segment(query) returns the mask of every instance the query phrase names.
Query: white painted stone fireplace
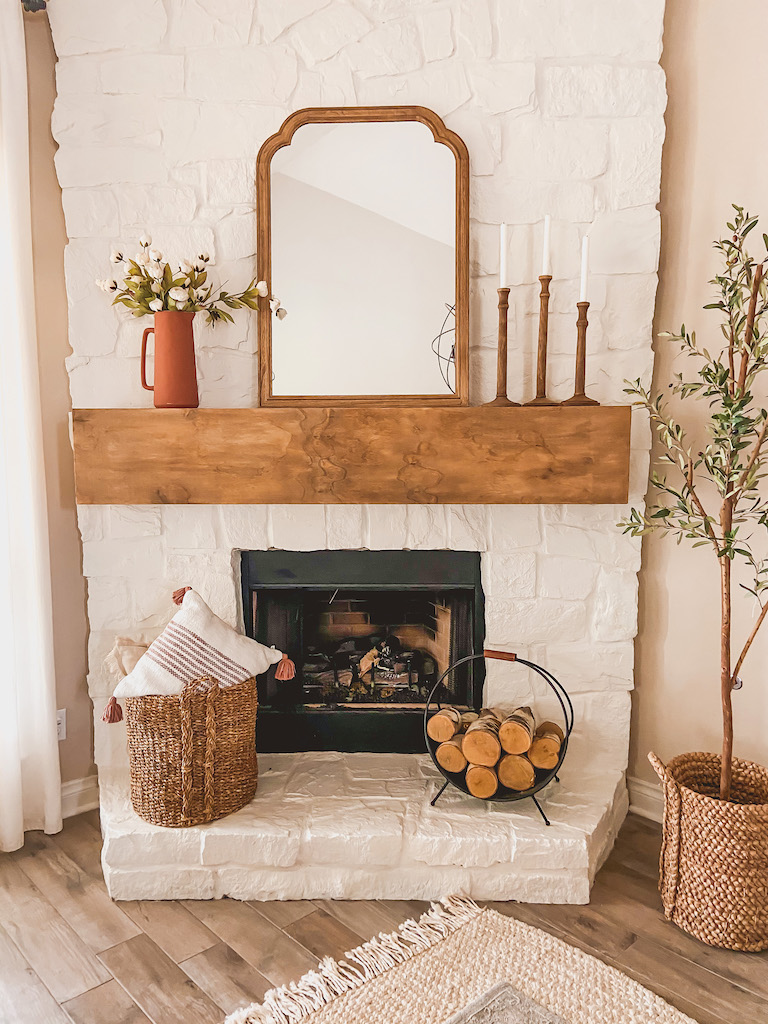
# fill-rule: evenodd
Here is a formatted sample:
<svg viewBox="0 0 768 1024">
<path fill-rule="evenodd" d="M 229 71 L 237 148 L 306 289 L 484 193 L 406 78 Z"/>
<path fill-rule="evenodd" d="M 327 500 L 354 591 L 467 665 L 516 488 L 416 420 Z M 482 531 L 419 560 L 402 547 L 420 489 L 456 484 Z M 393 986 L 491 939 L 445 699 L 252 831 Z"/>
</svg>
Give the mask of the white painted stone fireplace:
<svg viewBox="0 0 768 1024">
<path fill-rule="evenodd" d="M 105 843 L 103 863 L 111 895 L 124 899 L 237 897 L 244 898 L 435 898 L 449 889 L 487 898 L 585 903 L 594 874 L 626 813 L 625 772 L 628 747 L 636 605 L 637 544 L 611 527 L 621 510 L 612 506 L 596 508 L 512 506 L 284 506 L 80 507 L 91 622 L 91 688 L 95 711 L 96 759 L 99 766 Z M 389 755 L 275 754 L 260 757 L 260 788 L 250 807 L 209 826 L 175 831 L 145 824 L 132 811 L 128 799 L 124 725 L 104 726 L 99 717 L 114 684 L 99 668 L 117 632 L 152 639 L 170 616 L 170 594 L 178 584 L 193 585 L 220 615 L 235 625 L 241 622 L 239 550 L 284 549 L 449 549 L 481 551 L 487 646 L 515 651 L 550 668 L 566 684 L 574 703 L 576 726 L 560 778 L 540 795 L 552 826 L 546 829 L 531 802 L 488 805 L 448 790 L 434 809 L 428 805 L 442 781 L 426 756 Z M 487 663 L 486 701 L 492 704 L 530 703 L 556 714 L 546 690 L 524 672 L 493 661 Z"/>
<path fill-rule="evenodd" d="M 82 506 L 78 509 L 88 590 L 90 690 L 95 706 L 95 748 L 102 793 L 107 881 L 113 897 L 439 896 L 452 889 L 484 897 L 581 902 L 627 808 L 625 790 L 640 542 L 623 537 L 614 525 L 627 509 L 613 506 L 220 506 Z M 532 396 L 541 226 L 545 212 L 553 217 L 554 278 L 550 333 L 552 397 L 565 398 L 572 389 L 579 238 L 592 225 L 588 392 L 605 404 L 622 404 L 624 378 L 651 377 L 651 332 L 659 241 L 658 197 L 665 89 L 659 65 L 664 0 L 352 0 L 283 0 L 255 5 L 247 0 L 138 0 L 128 8 L 88 0 L 49 6 L 59 64 L 54 129 L 68 234 L 66 261 L 72 353 L 68 365 L 74 407 L 136 407 L 149 405 L 139 385 L 139 322 L 119 316 L 92 283 L 107 273 L 110 248 L 149 230 L 159 248 L 178 257 L 206 248 L 233 289 L 252 277 L 255 251 L 254 170 L 257 149 L 291 111 L 307 105 L 417 103 L 433 108 L 467 142 L 471 163 L 471 367 L 473 404 L 491 399 L 494 390 L 498 223 L 512 225 L 509 396 L 522 401 Z M 164 830 L 141 823 L 127 805 L 125 729 L 98 720 L 111 688 L 101 664 L 117 633 L 152 639 L 169 618 L 171 590 L 190 584 L 230 623 L 240 626 L 238 551 L 271 549 L 449 549 L 481 551 L 487 646 L 516 651 L 553 671 L 573 696 L 576 726 L 560 781 L 542 794 L 553 827 L 545 829 L 531 804 L 485 805 L 453 793 L 430 810 L 436 779 L 429 761 L 275 755 L 261 759 L 261 787 L 252 807 L 202 829 Z M 241 315 L 233 326 L 196 329 L 202 406 L 252 406 L 256 392 L 256 321 Z M 643 502 L 649 449 L 647 424 L 635 419 L 629 501 Z M 487 702 L 516 701 L 504 664 L 488 664 Z M 336 795 L 321 791 L 330 769 L 340 780 Z"/>
</svg>

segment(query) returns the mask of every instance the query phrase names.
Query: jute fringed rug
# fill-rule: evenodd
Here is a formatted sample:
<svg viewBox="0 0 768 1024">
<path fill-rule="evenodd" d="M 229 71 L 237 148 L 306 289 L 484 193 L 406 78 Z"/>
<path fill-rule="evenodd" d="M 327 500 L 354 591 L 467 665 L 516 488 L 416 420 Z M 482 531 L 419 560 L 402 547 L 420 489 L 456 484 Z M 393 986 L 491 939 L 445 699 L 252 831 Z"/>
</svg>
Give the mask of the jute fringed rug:
<svg viewBox="0 0 768 1024">
<path fill-rule="evenodd" d="M 262 1002 L 231 1014 L 224 1024 L 448 1024 L 606 1024 L 696 1024 L 683 1014 L 623 974 L 542 931 L 458 897 L 446 897 L 415 921 L 405 922 L 396 933 L 382 935 L 347 953 L 344 960 L 323 959 L 317 969 L 289 986 L 270 991 Z"/>
</svg>

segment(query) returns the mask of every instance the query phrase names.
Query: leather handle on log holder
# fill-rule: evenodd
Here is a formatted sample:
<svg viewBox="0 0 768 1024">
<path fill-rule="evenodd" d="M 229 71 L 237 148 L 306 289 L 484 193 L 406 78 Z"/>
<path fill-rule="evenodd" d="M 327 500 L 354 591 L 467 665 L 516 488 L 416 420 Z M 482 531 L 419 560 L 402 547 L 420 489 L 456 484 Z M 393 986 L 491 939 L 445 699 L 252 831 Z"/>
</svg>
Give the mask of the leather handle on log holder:
<svg viewBox="0 0 768 1024">
<path fill-rule="evenodd" d="M 485 658 L 509 661 L 517 661 L 517 656 L 515 653 L 495 650 L 491 649 L 486 649 L 482 652 Z"/>
</svg>

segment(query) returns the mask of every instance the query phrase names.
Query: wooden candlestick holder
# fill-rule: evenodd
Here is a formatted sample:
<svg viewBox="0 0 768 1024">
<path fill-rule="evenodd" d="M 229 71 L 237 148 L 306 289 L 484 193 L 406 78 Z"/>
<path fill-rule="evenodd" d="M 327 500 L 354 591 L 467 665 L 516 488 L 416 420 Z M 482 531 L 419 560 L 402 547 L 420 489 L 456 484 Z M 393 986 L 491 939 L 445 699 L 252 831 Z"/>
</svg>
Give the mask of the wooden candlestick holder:
<svg viewBox="0 0 768 1024">
<path fill-rule="evenodd" d="M 548 321 L 548 313 L 550 293 L 549 288 L 552 279 L 551 275 L 543 275 L 538 278 L 541 284 L 540 297 L 540 306 L 538 338 L 536 398 L 524 404 L 531 406 L 551 406 L 559 404 L 546 396 Z"/>
<path fill-rule="evenodd" d="M 507 336 L 509 296 L 510 291 L 508 287 L 498 288 L 498 340 L 497 363 L 497 394 L 494 400 L 485 404 L 489 406 L 503 406 L 510 407 L 519 406 L 520 403 L 509 400 L 507 396 Z"/>
<path fill-rule="evenodd" d="M 586 338 L 588 323 L 587 312 L 590 304 L 586 301 L 577 302 L 579 313 L 577 321 L 577 342 L 575 372 L 575 388 L 574 395 L 561 404 L 568 406 L 591 406 L 600 404 L 596 401 L 587 397 L 585 393 L 586 363 Z"/>
</svg>

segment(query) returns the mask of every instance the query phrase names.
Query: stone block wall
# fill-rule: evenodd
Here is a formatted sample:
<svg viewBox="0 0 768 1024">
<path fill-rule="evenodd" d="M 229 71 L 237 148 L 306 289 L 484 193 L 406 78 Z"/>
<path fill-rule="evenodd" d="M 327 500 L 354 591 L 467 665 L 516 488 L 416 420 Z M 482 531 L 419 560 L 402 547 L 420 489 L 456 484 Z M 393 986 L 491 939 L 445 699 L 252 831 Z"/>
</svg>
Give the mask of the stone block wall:
<svg viewBox="0 0 768 1024">
<path fill-rule="evenodd" d="M 481 551 L 482 581 L 486 602 L 486 645 L 515 652 L 550 669 L 567 687 L 575 704 L 577 725 L 568 763 L 595 771 L 625 770 L 627 759 L 637 601 L 638 541 L 623 536 L 612 526 L 623 510 L 617 505 L 584 510 L 570 506 L 193 506 L 131 507 L 79 506 L 85 573 L 88 580 L 90 687 L 96 711 L 96 762 L 103 767 L 123 763 L 123 728 L 103 726 L 98 719 L 114 684 L 100 668 L 117 634 L 128 632 L 149 642 L 171 616 L 171 593 L 178 585 L 193 585 L 221 617 L 234 624 L 241 623 L 238 551 L 269 549 L 449 549 Z M 487 703 L 496 704 L 534 702 L 540 710 L 559 714 L 545 685 L 524 668 L 493 661 L 487 663 Z"/>
<path fill-rule="evenodd" d="M 651 379 L 651 333 L 659 244 L 658 202 L 665 88 L 659 58 L 665 0 L 234 0 L 136 0 L 128 6 L 96 0 L 58 0 L 49 10 L 57 56 L 57 98 L 53 125 L 69 242 L 65 258 L 72 353 L 67 362 L 74 407 L 140 407 L 152 402 L 139 383 L 140 322 L 117 313 L 92 283 L 109 273 L 108 253 L 117 243 L 131 251 L 144 230 L 164 252 L 179 259 L 205 247 L 213 256 L 218 273 L 234 290 L 254 274 L 255 222 L 254 170 L 257 150 L 289 113 L 302 106 L 418 103 L 432 108 L 467 141 L 471 160 L 471 401 L 484 402 L 494 394 L 498 223 L 510 224 L 510 396 L 522 401 L 532 396 L 543 216 L 552 215 L 553 265 L 550 378 L 553 398 L 572 392 L 579 240 L 589 226 L 592 240 L 588 390 L 603 403 L 622 403 L 624 378 Z M 621 536 L 614 526 L 624 509 L 611 506 L 368 506 L 80 508 L 84 573 L 88 580 L 92 692 L 99 703 L 109 686 L 99 666 L 116 632 L 154 636 L 169 615 L 169 593 L 180 583 L 195 585 L 225 619 L 239 621 L 236 550 L 268 548 L 450 548 L 482 550 L 488 644 L 519 650 L 549 666 L 575 694 L 579 727 L 572 756 L 622 770 L 626 764 L 637 596 L 638 543 Z M 246 407 L 256 403 L 256 321 L 241 314 L 233 326 L 195 327 L 202 406 Z M 643 501 L 648 460 L 648 425 L 636 418 L 633 433 L 631 500 Z M 489 698 L 501 701 L 508 683 L 495 664 L 489 675 Z M 105 765 L 121 742 L 97 732 L 97 759 Z"/>
</svg>

